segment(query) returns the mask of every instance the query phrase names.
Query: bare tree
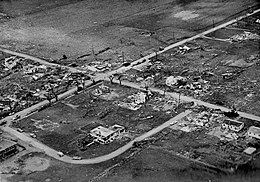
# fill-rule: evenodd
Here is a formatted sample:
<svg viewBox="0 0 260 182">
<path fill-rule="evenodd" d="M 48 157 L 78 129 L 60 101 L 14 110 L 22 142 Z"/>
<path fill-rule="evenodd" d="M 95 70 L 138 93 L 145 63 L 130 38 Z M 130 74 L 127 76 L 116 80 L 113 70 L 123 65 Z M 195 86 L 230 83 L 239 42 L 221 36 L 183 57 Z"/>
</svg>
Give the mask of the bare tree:
<svg viewBox="0 0 260 182">
<path fill-rule="evenodd" d="M 119 74 L 118 76 L 119 84 L 122 85 L 123 74 Z"/>
<path fill-rule="evenodd" d="M 179 108 L 181 100 L 181 93 L 180 91 L 178 99 L 177 108 Z"/>
<path fill-rule="evenodd" d="M 94 85 L 96 82 L 92 76 L 91 79 L 90 79 Z"/>
<path fill-rule="evenodd" d="M 82 84 L 84 90 L 85 84 L 85 77 L 83 77 L 81 81 L 82 81 Z"/>
<path fill-rule="evenodd" d="M 167 87 L 168 86 L 164 86 L 163 91 L 163 96 L 165 96 L 166 95 Z"/>
<path fill-rule="evenodd" d="M 46 93 L 48 94 L 44 94 L 44 95 L 49 102 L 50 106 L 51 104 L 51 100 L 52 100 L 50 92 Z"/>
<path fill-rule="evenodd" d="M 51 92 L 54 96 L 56 100 L 57 102 L 58 100 L 58 94 L 55 93 L 54 87 L 55 86 L 51 85 Z"/>
<path fill-rule="evenodd" d="M 149 88 L 148 84 L 145 84 L 144 87 L 147 92 L 149 89 Z"/>
<path fill-rule="evenodd" d="M 115 76 L 114 75 L 110 75 L 109 77 L 111 85 L 113 82 L 113 80 Z"/>
</svg>

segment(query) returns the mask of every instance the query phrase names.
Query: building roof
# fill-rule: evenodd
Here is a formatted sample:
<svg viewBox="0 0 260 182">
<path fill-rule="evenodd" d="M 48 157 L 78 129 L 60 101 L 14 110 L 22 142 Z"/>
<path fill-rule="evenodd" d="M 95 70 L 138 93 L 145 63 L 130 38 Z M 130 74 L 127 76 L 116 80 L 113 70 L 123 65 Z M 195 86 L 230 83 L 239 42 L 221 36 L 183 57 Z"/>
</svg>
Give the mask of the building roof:
<svg viewBox="0 0 260 182">
<path fill-rule="evenodd" d="M 249 155 L 256 151 L 256 148 L 250 147 L 249 147 L 245 149 L 244 152 L 245 153 L 249 154 Z"/>
<path fill-rule="evenodd" d="M 4 139 L 0 139 L 0 151 L 2 151 L 14 145 L 16 145 L 16 143 L 9 140 Z"/>
<path fill-rule="evenodd" d="M 240 126 L 244 123 L 242 122 L 230 119 L 225 119 L 224 122 L 226 124 L 234 126 Z"/>
<path fill-rule="evenodd" d="M 119 129 L 124 129 L 126 128 L 120 125 L 116 124 L 114 125 L 110 128 L 114 131 L 121 130 Z"/>
<path fill-rule="evenodd" d="M 103 126 L 99 126 L 95 128 L 90 131 L 90 133 L 98 134 L 102 136 L 102 137 L 106 137 L 114 133 L 115 131 L 112 130 L 104 127 Z"/>
<path fill-rule="evenodd" d="M 260 128 L 259 127 L 251 126 L 250 128 L 249 126 L 248 132 L 250 132 L 260 135 Z"/>
</svg>

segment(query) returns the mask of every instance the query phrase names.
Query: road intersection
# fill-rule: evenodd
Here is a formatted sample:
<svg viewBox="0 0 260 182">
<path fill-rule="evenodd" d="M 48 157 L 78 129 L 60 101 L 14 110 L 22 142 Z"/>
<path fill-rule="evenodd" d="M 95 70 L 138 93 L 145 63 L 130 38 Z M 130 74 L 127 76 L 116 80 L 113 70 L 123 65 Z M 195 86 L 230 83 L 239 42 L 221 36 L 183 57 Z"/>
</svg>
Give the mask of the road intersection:
<svg viewBox="0 0 260 182">
<path fill-rule="evenodd" d="M 10 127 L 10 125 L 14 117 L 18 115 L 24 117 L 49 103 L 45 100 L 13 115 L 0 120 L 0 123 L 7 120 L 7 124 L 1 129 L 30 144 L 35 147 L 40 149 L 50 156 L 56 159 L 67 163 L 76 164 L 91 164 L 100 163 L 111 159 L 116 157 L 120 155 L 132 147 L 135 142 L 144 140 L 149 137 L 161 131 L 165 128 L 169 126 L 172 122 L 182 118 L 188 115 L 192 111 L 187 110 L 179 114 L 173 118 L 159 126 L 143 134 L 131 141 L 125 145 L 114 151 L 109 154 L 89 159 L 73 160 L 72 157 L 66 156 L 60 157 L 57 151 L 49 147 L 35 139 L 23 133 L 21 133 Z M 223 28 L 240 20 L 246 17 L 260 12 L 260 9 L 258 9 L 253 12 L 239 17 L 203 32 L 194 36 L 173 44 L 156 53 L 151 54 L 141 58 L 135 61 L 130 65 L 126 67 L 122 67 L 116 70 L 106 73 L 96 75 L 96 76 L 92 78 L 96 81 L 108 80 L 108 77 L 117 73 L 122 73 L 130 69 L 136 65 L 145 61 L 153 57 L 169 50 L 173 48 L 184 44 L 188 42 L 204 36 L 219 29 Z M 28 59 L 30 59 L 52 67 L 56 67 L 61 65 L 48 62 L 44 60 L 35 57 L 5 49 L 0 48 L 0 51 Z M 219 109 L 223 111 L 229 111 L 230 109 L 212 104 L 186 96 L 180 96 L 181 100 L 189 102 L 194 102 L 199 105 L 203 105 L 210 108 Z M 260 117 L 242 112 L 237 112 L 243 117 L 255 120 L 260 122 Z M 59 100 L 72 94 L 77 91 L 77 88 L 73 88 L 58 96 Z M 142 89 L 138 84 L 122 81 L 122 84 L 133 88 Z M 82 71 L 75 68 L 65 66 L 61 66 L 72 72 Z M 156 88 L 149 88 L 151 91 L 161 93 L 159 94 L 164 94 L 164 91 Z M 171 92 L 166 93 L 175 98 L 178 98 L 180 94 Z M 92 84 L 92 81 L 88 80 L 85 85 L 88 86 Z"/>
</svg>

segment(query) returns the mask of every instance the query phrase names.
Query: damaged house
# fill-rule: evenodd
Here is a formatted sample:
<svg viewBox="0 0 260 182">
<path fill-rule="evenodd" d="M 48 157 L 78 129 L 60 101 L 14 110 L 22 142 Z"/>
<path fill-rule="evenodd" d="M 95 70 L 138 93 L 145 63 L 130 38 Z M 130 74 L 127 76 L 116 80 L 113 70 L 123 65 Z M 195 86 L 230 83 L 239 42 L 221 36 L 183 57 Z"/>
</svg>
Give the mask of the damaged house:
<svg viewBox="0 0 260 182">
<path fill-rule="evenodd" d="M 225 119 L 222 124 L 221 127 L 224 129 L 228 129 L 232 131 L 238 132 L 244 127 L 244 123 L 242 122 L 230 119 Z"/>
</svg>

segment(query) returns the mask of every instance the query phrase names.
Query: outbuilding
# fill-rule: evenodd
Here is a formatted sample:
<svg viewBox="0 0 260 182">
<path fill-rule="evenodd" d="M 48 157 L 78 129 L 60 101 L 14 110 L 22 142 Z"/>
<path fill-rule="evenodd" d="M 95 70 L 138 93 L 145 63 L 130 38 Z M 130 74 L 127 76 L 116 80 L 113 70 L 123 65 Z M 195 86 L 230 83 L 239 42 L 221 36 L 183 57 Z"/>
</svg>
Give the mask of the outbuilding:
<svg viewBox="0 0 260 182">
<path fill-rule="evenodd" d="M 238 132 L 244 127 L 244 123 L 242 122 L 230 119 L 225 119 L 222 124 L 223 125 L 221 125 L 223 129 L 229 129 L 233 131 Z"/>
<path fill-rule="evenodd" d="M 260 128 L 255 126 L 251 126 L 251 128 L 250 126 L 247 132 L 248 136 L 255 138 L 260 139 Z"/>
<path fill-rule="evenodd" d="M 7 158 L 12 157 L 10 156 L 14 155 L 19 152 L 17 148 L 17 144 L 14 142 L 4 139 L 0 139 L 0 161 L 5 160 Z"/>
</svg>

